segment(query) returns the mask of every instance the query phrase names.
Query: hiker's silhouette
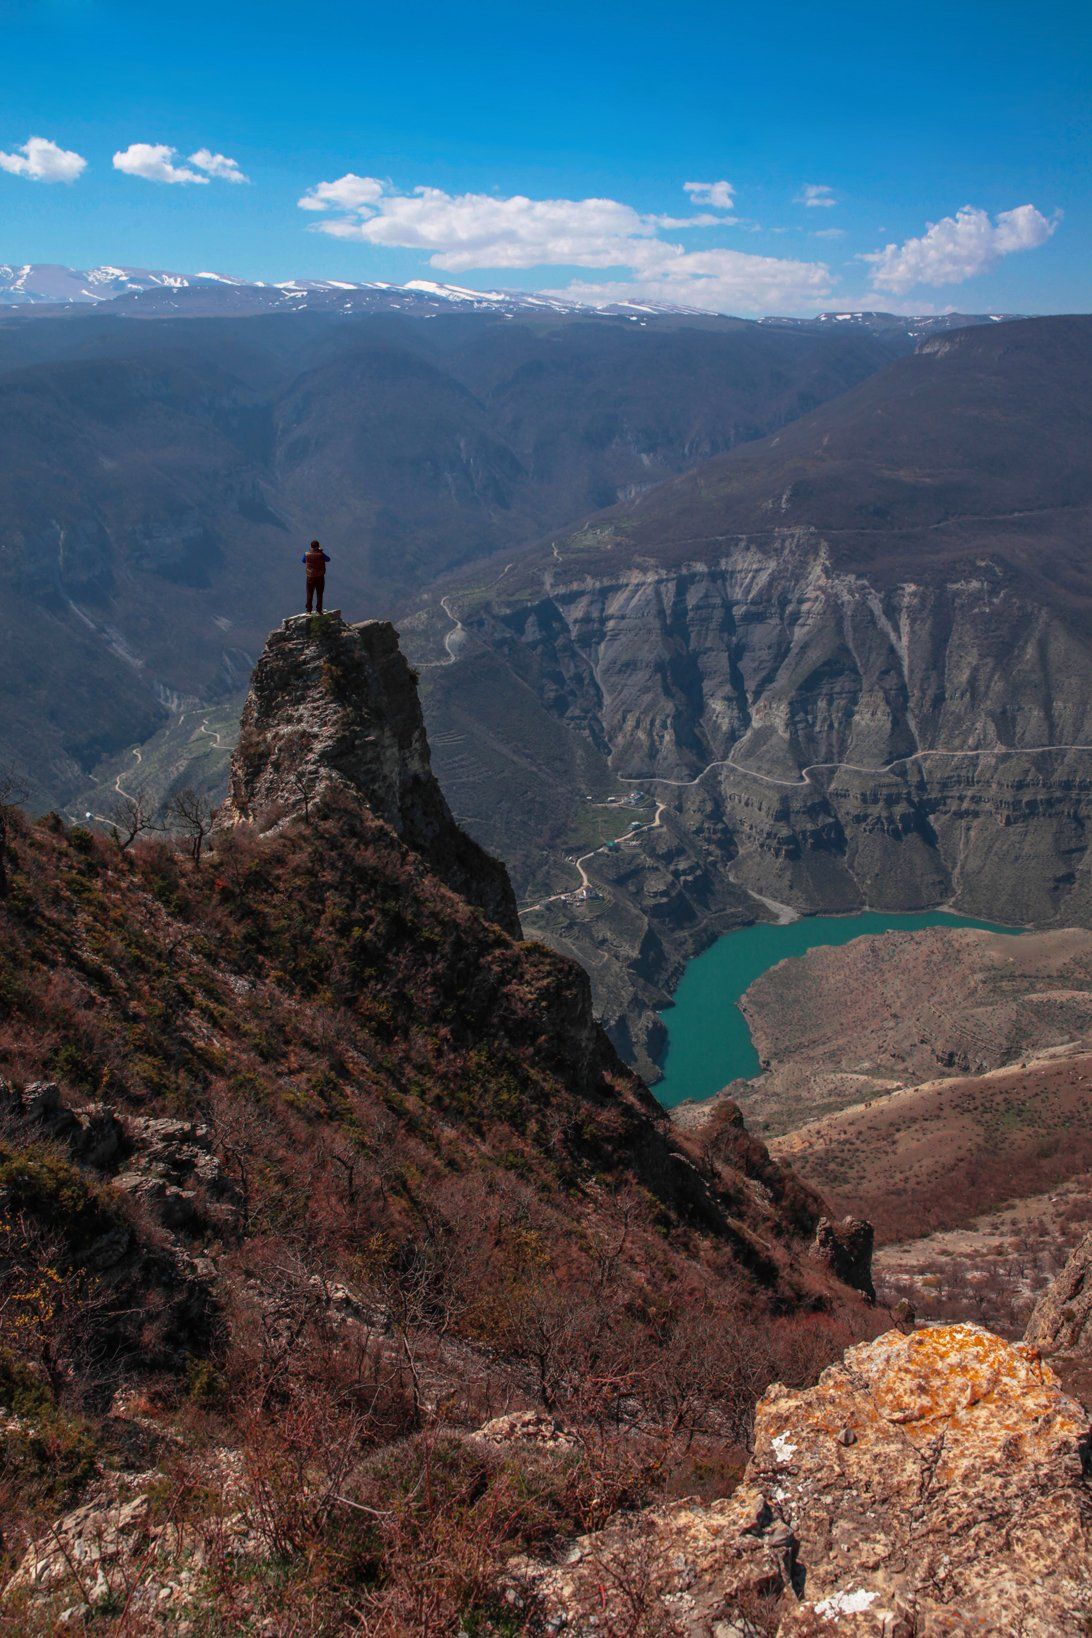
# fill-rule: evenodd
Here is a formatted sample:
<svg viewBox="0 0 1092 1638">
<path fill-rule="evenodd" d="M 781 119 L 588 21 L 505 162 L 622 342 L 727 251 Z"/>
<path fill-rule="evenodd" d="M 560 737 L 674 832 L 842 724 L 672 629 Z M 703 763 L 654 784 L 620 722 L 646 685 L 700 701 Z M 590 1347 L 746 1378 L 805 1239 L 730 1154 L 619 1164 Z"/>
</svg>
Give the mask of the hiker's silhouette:
<svg viewBox="0 0 1092 1638">
<path fill-rule="evenodd" d="M 308 549 L 301 559 L 306 568 L 306 611 L 322 614 L 326 566 L 330 559 L 317 540 L 312 540 Z"/>
</svg>

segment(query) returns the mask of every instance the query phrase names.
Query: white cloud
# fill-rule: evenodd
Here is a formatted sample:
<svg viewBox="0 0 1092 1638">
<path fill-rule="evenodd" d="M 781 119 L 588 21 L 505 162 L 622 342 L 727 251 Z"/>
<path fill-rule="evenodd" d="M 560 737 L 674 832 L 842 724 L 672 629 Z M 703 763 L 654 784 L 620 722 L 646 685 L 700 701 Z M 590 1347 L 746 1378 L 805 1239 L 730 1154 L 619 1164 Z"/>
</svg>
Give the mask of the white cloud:
<svg viewBox="0 0 1092 1638">
<path fill-rule="evenodd" d="M 693 203 L 710 206 L 722 210 L 732 210 L 734 206 L 734 186 L 723 179 L 715 182 L 701 182 L 691 181 L 684 183 L 684 191 L 689 194 Z"/>
<path fill-rule="evenodd" d="M 324 211 L 331 209 L 350 211 L 360 210 L 378 203 L 384 192 L 384 183 L 375 178 L 359 176 L 351 172 L 334 181 L 318 183 L 298 200 L 299 208 L 310 211 Z"/>
<path fill-rule="evenodd" d="M 836 206 L 838 201 L 834 195 L 831 186 L 824 184 L 805 184 L 800 193 L 795 197 L 794 202 L 810 208 L 828 208 Z"/>
<path fill-rule="evenodd" d="M 180 164 L 178 151 L 174 147 L 164 144 L 133 143 L 127 148 L 114 154 L 112 164 L 117 171 L 153 182 L 174 185 L 207 185 L 212 178 L 238 184 L 248 182 L 235 160 L 203 147 L 190 156 L 188 161 Z"/>
<path fill-rule="evenodd" d="M 633 299 L 727 311 L 814 308 L 830 296 L 833 280 L 827 264 L 753 255 L 722 248 L 692 251 L 661 236 L 671 230 L 733 226 L 734 217 L 702 213 L 680 218 L 647 214 L 612 198 L 550 199 L 470 193 L 455 195 L 424 185 L 402 193 L 376 179 L 349 174 L 336 181 L 317 184 L 298 201 L 303 210 L 328 214 L 312 228 L 340 239 L 425 252 L 432 267 L 449 273 L 553 266 L 624 270 L 620 282 L 576 281 L 563 293 L 573 299 L 604 303 Z M 687 192 L 723 212 L 732 200 L 728 183 L 687 183 Z"/>
<path fill-rule="evenodd" d="M 114 169 L 129 175 L 164 184 L 207 184 L 210 178 L 195 171 L 174 163 L 178 156 L 176 148 L 163 144 L 133 143 L 126 149 L 115 153 L 112 161 Z"/>
<path fill-rule="evenodd" d="M 633 241 L 655 236 L 659 223 L 655 217 L 643 216 L 631 207 L 609 199 L 533 199 L 520 195 L 502 197 L 480 194 L 451 195 L 433 187 L 418 187 L 408 194 L 384 193 L 377 202 L 366 201 L 355 207 L 354 213 L 318 223 L 316 228 L 337 238 L 359 240 L 373 245 L 427 250 L 433 267 L 456 273 L 474 268 L 522 268 L 552 263 L 605 267 L 629 263 Z"/>
<path fill-rule="evenodd" d="M 919 284 L 934 286 L 962 282 L 993 267 L 1004 255 L 1041 246 L 1055 231 L 1061 214 L 1048 219 L 1029 203 L 998 214 L 992 221 L 985 210 L 966 205 L 954 215 L 929 224 L 923 236 L 906 240 L 902 245 L 888 244 L 883 250 L 864 254 L 860 259 L 873 266 L 872 281 L 877 290 L 901 294 Z"/>
<path fill-rule="evenodd" d="M 86 167 L 87 161 L 76 152 L 65 150 L 49 139 L 32 136 L 12 153 L 0 151 L 0 170 L 34 181 L 70 183 L 78 178 Z"/>
<path fill-rule="evenodd" d="M 710 311 L 741 313 L 785 312 L 819 309 L 834 293 L 831 270 L 823 263 L 755 255 L 727 249 L 686 253 L 676 246 L 658 245 L 659 255 L 647 255 L 630 280 L 605 282 L 575 281 L 565 288 L 547 293 L 599 306 L 620 301 L 649 301 Z"/>
<path fill-rule="evenodd" d="M 191 155 L 189 162 L 213 177 L 234 184 L 243 184 L 248 182 L 248 177 L 243 173 L 235 160 L 220 153 L 214 153 L 205 147 Z"/>
<path fill-rule="evenodd" d="M 845 229 L 834 227 L 819 229 L 814 231 L 810 236 L 825 239 L 835 239 L 843 237 L 845 233 Z"/>
</svg>

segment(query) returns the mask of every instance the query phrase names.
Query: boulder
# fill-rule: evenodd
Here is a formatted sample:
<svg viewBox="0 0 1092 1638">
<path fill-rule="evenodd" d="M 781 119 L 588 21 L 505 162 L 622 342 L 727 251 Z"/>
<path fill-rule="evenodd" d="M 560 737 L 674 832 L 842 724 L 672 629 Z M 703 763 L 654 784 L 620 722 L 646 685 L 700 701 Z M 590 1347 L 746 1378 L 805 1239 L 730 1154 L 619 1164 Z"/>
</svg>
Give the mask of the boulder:
<svg viewBox="0 0 1092 1638">
<path fill-rule="evenodd" d="M 577 1437 L 552 1415 L 540 1409 L 530 1409 L 506 1414 L 492 1419 L 476 1431 L 472 1437 L 477 1441 L 500 1448 L 516 1445 L 554 1452 L 575 1448 L 578 1443 Z"/>
<path fill-rule="evenodd" d="M 760 1492 L 745 1484 L 729 1498 L 708 1504 L 686 1501 L 622 1516 L 603 1530 L 572 1542 L 555 1563 L 522 1561 L 514 1567 L 514 1598 L 545 1621 L 546 1628 L 580 1634 L 686 1634 L 690 1638 L 727 1638 L 728 1633 L 770 1630 L 742 1624 L 778 1598 L 790 1580 L 795 1541 L 781 1514 Z"/>
<path fill-rule="evenodd" d="M 821 1632 L 833 1616 L 842 1630 L 866 1633 L 977 1632 L 1052 1638 L 1087 1632 L 1092 1610 L 1092 1498 L 1084 1474 L 1089 1429 L 1087 1416 L 1031 1347 L 1005 1342 L 979 1326 L 936 1326 L 907 1335 L 893 1331 L 851 1350 L 808 1391 L 772 1387 L 759 1406 L 749 1479 L 780 1507 L 798 1540 L 796 1579 L 803 1600 L 787 1609 L 780 1630 L 787 1634 Z"/>
<path fill-rule="evenodd" d="M 1089 1418 L 1029 1345 L 1008 1343 L 975 1324 L 936 1326 L 907 1335 L 895 1330 L 852 1349 L 809 1390 L 772 1386 L 758 1406 L 754 1452 L 739 1490 L 725 1502 L 689 1501 L 636 1513 L 570 1545 L 555 1561 L 519 1565 L 515 1596 L 537 1599 L 546 1620 L 571 1632 L 652 1631 L 710 1638 L 751 1631 L 799 1636 L 838 1633 L 907 1638 L 920 1634 L 1017 1634 L 1024 1638 L 1079 1638 L 1092 1623 L 1092 1494 L 1085 1476 Z"/>
</svg>

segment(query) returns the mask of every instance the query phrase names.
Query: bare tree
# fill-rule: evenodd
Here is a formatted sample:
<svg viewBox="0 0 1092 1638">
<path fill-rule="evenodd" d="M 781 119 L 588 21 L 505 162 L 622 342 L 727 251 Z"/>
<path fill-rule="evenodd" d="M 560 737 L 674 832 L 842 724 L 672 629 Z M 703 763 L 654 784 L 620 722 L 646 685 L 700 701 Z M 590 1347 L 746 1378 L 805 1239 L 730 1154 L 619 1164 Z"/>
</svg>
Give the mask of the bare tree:
<svg viewBox="0 0 1092 1638">
<path fill-rule="evenodd" d="M 139 788 L 134 794 L 119 790 L 109 805 L 107 814 L 113 839 L 120 851 L 125 851 L 141 833 L 152 828 L 154 812 L 144 788 Z"/>
<path fill-rule="evenodd" d="M 318 774 L 309 760 L 313 737 L 307 732 L 298 731 L 287 737 L 282 748 L 283 764 L 291 763 L 286 780 L 302 810 L 305 821 L 309 819 L 311 805 L 318 792 Z"/>
<path fill-rule="evenodd" d="M 28 791 L 11 765 L 0 769 L 0 898 L 8 897 L 10 889 L 8 867 L 11 855 L 11 843 L 18 806 L 27 799 Z"/>
<path fill-rule="evenodd" d="M 310 812 L 310 805 L 315 796 L 317 788 L 317 779 L 313 771 L 305 771 L 297 769 L 289 776 L 289 783 L 299 798 L 305 822 L 309 820 Z"/>
<path fill-rule="evenodd" d="M 215 811 L 214 805 L 206 794 L 191 787 L 179 791 L 171 798 L 168 808 L 170 819 L 186 837 L 190 853 L 195 865 L 199 865 L 204 846 L 210 832 Z"/>
</svg>

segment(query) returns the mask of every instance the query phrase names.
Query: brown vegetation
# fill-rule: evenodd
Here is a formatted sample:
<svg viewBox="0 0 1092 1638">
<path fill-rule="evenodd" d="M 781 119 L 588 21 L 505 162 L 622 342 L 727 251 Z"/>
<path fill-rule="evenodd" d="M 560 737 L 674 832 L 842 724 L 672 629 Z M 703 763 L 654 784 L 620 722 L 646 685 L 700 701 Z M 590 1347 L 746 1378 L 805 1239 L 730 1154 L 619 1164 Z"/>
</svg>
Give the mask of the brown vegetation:
<svg viewBox="0 0 1092 1638">
<path fill-rule="evenodd" d="M 756 1399 L 772 1378 L 803 1385 L 870 1321 L 863 1305 L 806 1256 L 821 1203 L 733 1121 L 684 1148 L 594 1024 L 584 975 L 539 945 L 516 943 L 441 884 L 359 801 L 331 796 L 273 835 L 242 827 L 199 847 L 136 836 L 126 848 L 56 821 L 13 818 L 11 889 L 0 912 L 0 1073 L 11 1089 L 1 1138 L 0 1471 L 8 1571 L 63 1510 L 84 1502 L 98 1567 L 57 1556 L 34 1598 L 18 1576 L 7 1602 L 22 1631 L 43 1630 L 73 1602 L 136 1632 L 168 1579 L 171 1615 L 234 1627 L 265 1618 L 287 1633 L 352 1628 L 379 1633 L 515 1630 L 495 1588 L 506 1557 L 562 1534 L 598 1528 L 618 1506 L 658 1494 L 729 1489 L 741 1467 Z M 563 1456 L 481 1443 L 472 1431 L 504 1412 L 538 1404 L 573 1430 Z M 130 1474 L 158 1472 L 133 1511 Z M 58 1083 L 59 1101 L 32 1091 L 42 1081 Z"/>
<path fill-rule="evenodd" d="M 1003 1203 L 1041 1194 L 1067 1179 L 1092 1171 L 1092 1135 L 1086 1119 L 1092 1075 L 1092 1053 L 1082 1053 L 1008 1068 L 977 1077 L 958 1077 L 907 1089 L 807 1124 L 773 1143 L 773 1151 L 846 1210 L 851 1209 L 874 1221 L 879 1244 L 889 1244 L 964 1225 Z"/>
</svg>

